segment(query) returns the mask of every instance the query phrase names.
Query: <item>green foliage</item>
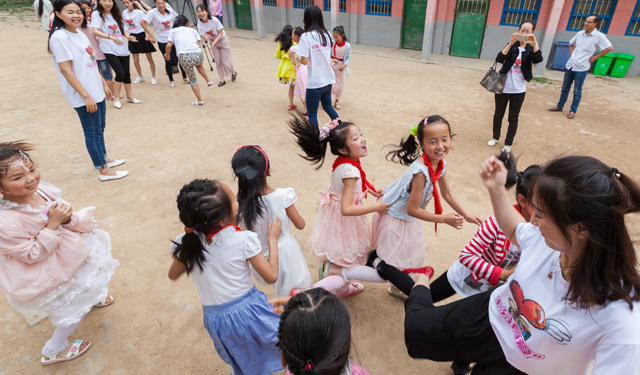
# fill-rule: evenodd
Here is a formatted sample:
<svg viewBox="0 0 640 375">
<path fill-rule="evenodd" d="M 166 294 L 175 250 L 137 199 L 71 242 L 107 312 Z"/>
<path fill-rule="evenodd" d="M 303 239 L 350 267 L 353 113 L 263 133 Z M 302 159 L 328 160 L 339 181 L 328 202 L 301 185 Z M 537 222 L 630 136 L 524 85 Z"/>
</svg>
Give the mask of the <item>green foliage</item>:
<svg viewBox="0 0 640 375">
<path fill-rule="evenodd" d="M 0 12 L 8 12 L 11 14 L 27 12 L 33 11 L 32 3 L 30 2 L 19 1 L 5 0 L 0 0 Z"/>
<path fill-rule="evenodd" d="M 554 83 L 550 80 L 544 77 L 533 77 L 531 80 L 531 82 L 535 83 L 546 84 L 552 84 Z M 3 0 L 0 0 L 1 1 Z"/>
</svg>

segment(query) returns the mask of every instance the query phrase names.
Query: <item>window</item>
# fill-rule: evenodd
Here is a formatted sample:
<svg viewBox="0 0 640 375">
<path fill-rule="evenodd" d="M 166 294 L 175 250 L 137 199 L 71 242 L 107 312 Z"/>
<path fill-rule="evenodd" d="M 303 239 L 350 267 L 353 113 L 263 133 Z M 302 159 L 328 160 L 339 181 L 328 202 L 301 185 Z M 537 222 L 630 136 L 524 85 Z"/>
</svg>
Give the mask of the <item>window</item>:
<svg viewBox="0 0 640 375">
<path fill-rule="evenodd" d="M 366 5 L 367 3 L 366 14 L 373 15 L 391 16 L 392 0 L 385 1 L 387 0 L 367 0 Z"/>
<path fill-rule="evenodd" d="M 263 0 L 263 5 L 266 6 L 277 6 L 277 0 Z"/>
<path fill-rule="evenodd" d="M 638 0 L 638 2 L 632 15 L 628 28 L 625 35 L 640 36 L 640 0 Z"/>
<path fill-rule="evenodd" d="M 346 12 L 346 0 L 339 0 L 339 12 Z M 330 11 L 331 9 L 331 0 L 324 0 L 325 8 L 324 10 L 326 11 Z"/>
<path fill-rule="evenodd" d="M 505 0 L 502 18 L 500 23 L 501 25 L 516 26 L 520 26 L 521 22 L 525 20 L 532 20 L 537 21 L 541 0 Z"/>
<path fill-rule="evenodd" d="M 294 0 L 294 8 L 303 8 L 303 9 L 314 4 L 314 0 Z"/>
<path fill-rule="evenodd" d="M 575 0 L 567 28 L 570 31 L 579 31 L 584 29 L 584 22 L 590 14 L 597 14 L 601 19 L 600 25 L 598 26 L 598 30 L 604 33 L 608 32 L 609 23 L 614 12 L 617 0 Z"/>
</svg>

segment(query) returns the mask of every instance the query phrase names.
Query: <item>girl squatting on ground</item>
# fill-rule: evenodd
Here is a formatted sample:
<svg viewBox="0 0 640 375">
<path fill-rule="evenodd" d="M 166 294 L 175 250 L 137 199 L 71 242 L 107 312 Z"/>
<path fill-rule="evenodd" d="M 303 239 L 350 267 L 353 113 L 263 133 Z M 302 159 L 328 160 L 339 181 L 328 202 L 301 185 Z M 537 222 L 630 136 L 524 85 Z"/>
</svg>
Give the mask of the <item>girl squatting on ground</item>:
<svg viewBox="0 0 640 375">
<path fill-rule="evenodd" d="M 31 149 L 29 145 L 21 142 L 0 144 L 0 239 L 0 288 L 6 293 L 9 304 L 20 310 L 34 310 L 47 312 L 50 322 L 57 328 L 42 350 L 41 364 L 48 365 L 75 359 L 86 352 L 91 347 L 91 341 L 75 340 L 69 349 L 67 340 L 91 308 L 109 306 L 113 301 L 113 297 L 108 295 L 109 282 L 119 262 L 112 258 L 110 238 L 106 232 L 95 227 L 93 216 L 96 207 L 88 207 L 74 212 L 69 204 L 61 198 L 61 191 L 52 185 L 40 180 L 40 174 L 26 152 Z"/>
</svg>

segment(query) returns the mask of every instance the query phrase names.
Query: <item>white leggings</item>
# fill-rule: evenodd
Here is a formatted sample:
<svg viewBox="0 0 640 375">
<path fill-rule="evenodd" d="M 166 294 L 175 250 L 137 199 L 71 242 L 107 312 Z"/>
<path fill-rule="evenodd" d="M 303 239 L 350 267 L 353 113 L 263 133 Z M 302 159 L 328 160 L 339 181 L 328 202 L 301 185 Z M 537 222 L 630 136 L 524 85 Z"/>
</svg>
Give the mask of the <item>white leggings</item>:
<svg viewBox="0 0 640 375">
<path fill-rule="evenodd" d="M 343 266 L 342 276 L 338 276 L 336 275 L 325 278 L 314 285 L 314 288 L 322 288 L 330 292 L 338 292 L 338 294 L 344 292 L 345 286 L 348 288 L 348 283 L 352 280 L 379 283 L 385 283 L 386 281 L 379 276 L 376 269 L 365 266 L 356 266 L 350 270 Z"/>
<path fill-rule="evenodd" d="M 81 321 L 65 327 L 56 327 L 56 328 L 52 336 L 45 345 L 42 350 L 42 355 L 47 357 L 51 357 L 59 353 L 68 347 L 67 339 L 75 330 Z"/>
</svg>

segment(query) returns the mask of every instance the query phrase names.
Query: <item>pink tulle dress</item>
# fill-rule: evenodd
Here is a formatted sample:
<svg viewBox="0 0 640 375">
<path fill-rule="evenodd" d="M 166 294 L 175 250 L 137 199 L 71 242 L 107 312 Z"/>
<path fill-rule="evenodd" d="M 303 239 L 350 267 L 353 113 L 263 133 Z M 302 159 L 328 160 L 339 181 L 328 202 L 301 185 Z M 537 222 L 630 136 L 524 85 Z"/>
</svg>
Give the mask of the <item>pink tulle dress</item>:
<svg viewBox="0 0 640 375">
<path fill-rule="evenodd" d="M 294 92 L 294 96 L 299 98 L 303 101 L 306 101 L 307 72 L 307 66 L 298 62 L 298 64 L 293 66 L 296 71 L 295 83 Z M 297 53 L 298 45 L 290 47 L 290 52 Z"/>
<path fill-rule="evenodd" d="M 329 188 L 321 193 L 322 195 L 318 203 L 321 207 L 313 226 L 312 233 L 309 242 L 312 247 L 311 252 L 320 263 L 328 261 L 334 264 L 348 268 L 353 266 L 362 265 L 371 247 L 370 227 L 366 216 L 342 216 L 340 209 L 342 194 L 344 189 L 343 178 L 357 178 L 354 191 L 353 204 L 362 205 L 365 195 L 362 191 L 362 183 L 359 170 L 355 166 L 348 164 L 341 164 L 333 171 Z"/>
</svg>

